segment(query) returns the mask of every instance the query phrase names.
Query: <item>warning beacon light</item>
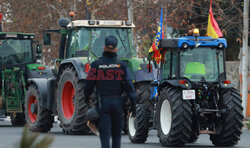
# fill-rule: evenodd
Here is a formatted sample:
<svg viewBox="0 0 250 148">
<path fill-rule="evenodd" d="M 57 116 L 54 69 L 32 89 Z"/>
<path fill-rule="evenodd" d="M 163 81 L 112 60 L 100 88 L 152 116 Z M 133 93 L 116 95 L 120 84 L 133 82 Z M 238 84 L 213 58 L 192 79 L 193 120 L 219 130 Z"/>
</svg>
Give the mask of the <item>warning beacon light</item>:
<svg viewBox="0 0 250 148">
<path fill-rule="evenodd" d="M 195 36 L 199 36 L 199 29 L 197 28 L 196 27 L 193 31 L 193 35 Z"/>
<path fill-rule="evenodd" d="M 71 12 L 69 13 L 70 17 L 74 17 L 75 15 L 75 13 L 73 12 Z"/>
</svg>

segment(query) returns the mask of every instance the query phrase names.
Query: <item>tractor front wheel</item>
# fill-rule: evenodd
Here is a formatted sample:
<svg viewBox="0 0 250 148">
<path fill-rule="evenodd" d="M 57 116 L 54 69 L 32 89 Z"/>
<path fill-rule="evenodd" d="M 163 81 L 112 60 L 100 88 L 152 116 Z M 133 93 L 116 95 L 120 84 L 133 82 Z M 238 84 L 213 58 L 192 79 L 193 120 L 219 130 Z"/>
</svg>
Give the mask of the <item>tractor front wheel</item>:
<svg viewBox="0 0 250 148">
<path fill-rule="evenodd" d="M 90 131 L 88 127 L 87 126 L 87 120 L 85 117 L 86 113 L 89 108 L 86 104 L 84 100 L 84 95 L 83 91 L 84 82 L 83 80 L 79 80 L 77 73 L 73 67 L 71 66 L 67 66 L 63 71 L 60 77 L 58 85 L 58 95 L 57 102 L 58 116 L 60 120 L 60 125 L 65 133 L 70 134 L 88 134 Z"/>
<path fill-rule="evenodd" d="M 156 115 L 156 121 L 158 133 L 158 136 L 160 140 L 160 143 L 164 146 L 184 146 L 185 143 L 187 143 L 190 137 L 192 121 L 192 113 L 191 106 L 190 102 L 182 99 L 182 94 L 181 89 L 174 87 L 167 87 L 162 90 L 159 99 L 159 103 L 157 104 Z"/>
<path fill-rule="evenodd" d="M 132 117 L 131 114 L 128 118 L 128 133 L 130 141 L 134 143 L 143 143 L 147 140 L 149 129 L 148 117 L 147 112 L 144 105 L 140 104 L 139 103 L 136 107 L 136 117 Z"/>
<path fill-rule="evenodd" d="M 43 108 L 40 103 L 39 100 L 41 100 L 41 97 L 38 90 L 37 86 L 32 84 L 33 85 L 30 85 L 26 94 L 25 101 L 25 118 L 30 130 L 34 132 L 48 132 L 53 126 L 54 119 L 52 115 L 52 111 Z"/>
</svg>

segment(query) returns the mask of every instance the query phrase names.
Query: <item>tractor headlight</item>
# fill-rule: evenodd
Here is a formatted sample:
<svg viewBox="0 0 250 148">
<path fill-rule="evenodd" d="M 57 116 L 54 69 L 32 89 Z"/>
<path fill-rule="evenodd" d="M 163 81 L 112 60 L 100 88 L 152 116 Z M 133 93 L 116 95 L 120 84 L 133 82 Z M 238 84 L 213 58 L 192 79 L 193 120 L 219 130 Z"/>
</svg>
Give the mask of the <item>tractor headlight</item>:
<svg viewBox="0 0 250 148">
<path fill-rule="evenodd" d="M 219 43 L 218 46 L 219 49 L 221 49 L 225 46 L 224 45 L 223 43 Z"/>
<path fill-rule="evenodd" d="M 183 49 L 187 49 L 188 48 L 188 44 L 187 43 L 183 43 L 182 46 Z"/>
</svg>

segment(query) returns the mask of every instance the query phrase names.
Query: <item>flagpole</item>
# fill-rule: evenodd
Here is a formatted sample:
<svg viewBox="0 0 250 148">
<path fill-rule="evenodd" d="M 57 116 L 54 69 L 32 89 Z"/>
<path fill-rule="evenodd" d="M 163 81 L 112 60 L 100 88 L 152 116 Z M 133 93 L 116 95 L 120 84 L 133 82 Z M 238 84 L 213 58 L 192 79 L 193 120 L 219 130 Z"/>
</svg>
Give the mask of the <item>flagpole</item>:
<svg viewBox="0 0 250 148">
<path fill-rule="evenodd" d="M 248 93 L 248 68 L 247 70 L 248 64 L 248 39 L 249 21 L 249 0 L 244 0 L 244 4 L 243 23 L 243 40 L 242 63 L 242 79 L 243 85 L 242 94 L 242 98 L 243 112 L 245 118 L 246 116 L 247 105 L 248 97 L 247 99 Z"/>
</svg>

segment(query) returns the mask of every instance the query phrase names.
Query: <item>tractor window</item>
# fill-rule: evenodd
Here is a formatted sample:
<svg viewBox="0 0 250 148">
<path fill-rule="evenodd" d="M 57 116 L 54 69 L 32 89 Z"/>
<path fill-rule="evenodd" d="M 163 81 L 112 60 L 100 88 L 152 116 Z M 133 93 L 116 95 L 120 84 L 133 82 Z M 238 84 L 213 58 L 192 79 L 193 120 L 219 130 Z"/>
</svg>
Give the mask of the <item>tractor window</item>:
<svg viewBox="0 0 250 148">
<path fill-rule="evenodd" d="M 114 36 L 117 38 L 118 42 L 117 49 L 118 47 L 117 56 L 120 57 L 131 57 L 132 51 L 131 53 L 131 49 L 133 46 L 133 42 L 129 40 L 129 36 L 128 32 L 126 28 L 94 28 L 92 31 L 92 52 L 95 56 L 100 57 L 101 57 L 104 50 L 103 47 L 105 43 L 105 38 L 110 35 Z"/>
<path fill-rule="evenodd" d="M 179 76 L 177 75 L 178 73 L 178 52 L 176 49 L 172 51 L 172 71 L 171 76 L 174 77 Z"/>
<path fill-rule="evenodd" d="M 217 53 L 217 55 L 219 63 L 219 76 L 221 79 L 221 76 L 224 76 L 224 61 L 223 58 L 224 60 L 223 54 L 223 50 L 218 50 Z M 222 78 L 226 79 L 224 77 Z"/>
<path fill-rule="evenodd" d="M 170 76 L 171 60 L 170 62 L 171 58 L 170 60 L 171 55 L 171 51 L 167 51 L 165 54 L 164 61 L 162 64 L 163 69 L 161 73 L 162 79 L 168 79 Z"/>
<path fill-rule="evenodd" d="M 79 50 L 78 37 L 77 39 L 76 33 L 75 31 L 71 31 L 73 32 L 69 33 L 67 47 L 66 54 L 66 58 L 74 57 L 75 55 L 75 51 L 78 50 Z"/>
<path fill-rule="evenodd" d="M 224 70 L 223 59 L 223 55 L 222 55 L 220 59 L 220 54 L 224 53 L 217 53 L 220 51 L 215 48 L 204 48 L 200 47 L 202 48 L 198 48 L 183 50 L 181 50 L 180 57 L 180 70 L 181 76 L 187 77 L 189 79 L 193 81 L 199 81 L 203 80 L 210 81 L 217 81 L 220 73 L 222 72 L 223 74 Z"/>
<path fill-rule="evenodd" d="M 0 39 L 0 61 L 1 65 L 8 64 L 23 64 L 33 62 L 33 51 L 32 42 L 31 40 L 13 39 Z"/>
<path fill-rule="evenodd" d="M 89 40 L 89 29 L 83 28 L 82 28 L 78 30 L 74 30 L 70 33 L 68 37 L 68 41 L 66 53 L 66 58 L 75 57 L 76 55 L 76 51 L 81 50 L 85 51 L 83 52 L 83 56 L 88 56 L 88 52 L 87 48 L 88 50 Z"/>
</svg>

